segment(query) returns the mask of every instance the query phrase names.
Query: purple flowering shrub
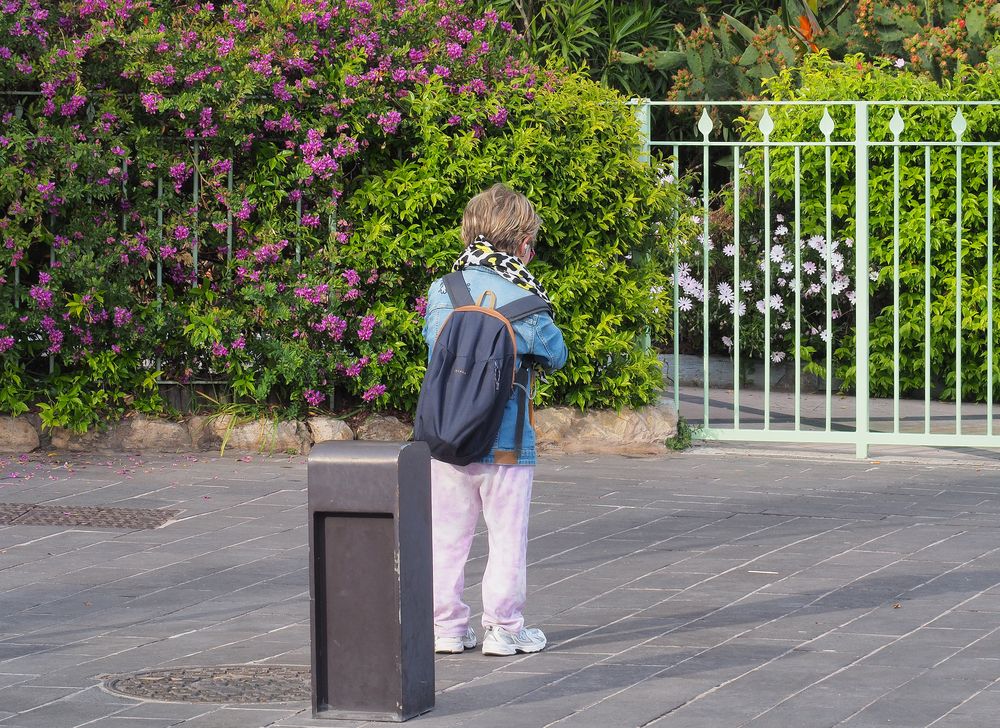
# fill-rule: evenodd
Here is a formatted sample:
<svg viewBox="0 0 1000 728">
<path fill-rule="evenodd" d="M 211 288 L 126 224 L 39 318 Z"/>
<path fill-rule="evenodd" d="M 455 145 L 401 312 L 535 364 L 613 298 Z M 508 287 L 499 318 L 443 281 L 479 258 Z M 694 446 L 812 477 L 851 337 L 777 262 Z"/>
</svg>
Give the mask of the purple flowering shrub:
<svg viewBox="0 0 1000 728">
<path fill-rule="evenodd" d="M 177 4 L 163 0 L 80 0 L 57 5 L 30 0 L 0 3 L 0 359 L 4 371 L 0 411 L 17 412 L 37 403 L 45 425 L 85 429 L 126 410 L 163 411 L 156 382 L 225 381 L 240 401 L 280 402 L 291 416 L 324 406 L 335 389 L 365 406 L 408 408 L 415 402 L 426 354 L 421 335 L 423 296 L 430 278 L 446 270 L 461 248 L 456 231 L 467 198 L 494 181 L 505 180 L 529 194 L 546 220 L 537 272 L 554 293 L 561 323 L 570 331 L 571 372 L 552 379 L 545 396 L 579 404 L 621 405 L 654 397 L 655 356 L 635 348 L 636 332 L 664 327 L 669 306 L 655 262 L 671 231 L 654 232 L 677 197 L 634 159 L 634 124 L 617 96 L 564 71 L 537 68 L 522 59 L 522 40 L 493 12 L 473 16 L 458 0 L 305 0 L 275 7 L 236 1 Z"/>
</svg>

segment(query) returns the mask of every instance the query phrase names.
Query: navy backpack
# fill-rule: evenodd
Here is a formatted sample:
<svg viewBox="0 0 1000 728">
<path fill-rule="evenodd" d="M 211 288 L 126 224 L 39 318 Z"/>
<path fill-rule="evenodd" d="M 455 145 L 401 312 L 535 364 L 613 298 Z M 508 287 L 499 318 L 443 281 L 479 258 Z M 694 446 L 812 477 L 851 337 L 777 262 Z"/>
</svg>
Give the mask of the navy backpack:
<svg viewBox="0 0 1000 728">
<path fill-rule="evenodd" d="M 515 373 L 517 349 L 512 322 L 550 309 L 539 296 L 528 294 L 499 308 L 495 307 L 495 294 L 489 291 L 484 293 L 478 304 L 474 302 L 461 271 L 446 275 L 443 280 L 454 310 L 444 322 L 433 346 L 429 365 L 422 383 L 415 417 L 414 440 L 427 442 L 435 459 L 461 466 L 478 461 L 490 452 L 500 427 L 506 403 L 515 393 L 518 397 L 518 415 L 515 437 L 515 455 L 519 458 L 524 428 L 524 414 L 528 399 L 529 367 L 526 363 Z M 488 296 L 493 298 L 494 307 L 485 307 L 483 302 Z"/>
</svg>

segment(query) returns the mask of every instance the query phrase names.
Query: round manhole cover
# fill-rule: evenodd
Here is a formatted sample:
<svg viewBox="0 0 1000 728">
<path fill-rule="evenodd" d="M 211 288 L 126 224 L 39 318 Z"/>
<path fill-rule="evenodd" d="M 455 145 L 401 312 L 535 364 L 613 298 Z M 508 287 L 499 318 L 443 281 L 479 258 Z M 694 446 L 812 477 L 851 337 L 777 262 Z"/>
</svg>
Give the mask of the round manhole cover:
<svg viewBox="0 0 1000 728">
<path fill-rule="evenodd" d="M 270 703 L 300 701 L 309 701 L 311 697 L 310 669 L 305 667 L 274 665 L 231 665 L 211 667 L 187 667 L 146 671 L 107 677 L 103 686 L 109 691 L 130 697 L 171 702 L 214 703 Z"/>
</svg>

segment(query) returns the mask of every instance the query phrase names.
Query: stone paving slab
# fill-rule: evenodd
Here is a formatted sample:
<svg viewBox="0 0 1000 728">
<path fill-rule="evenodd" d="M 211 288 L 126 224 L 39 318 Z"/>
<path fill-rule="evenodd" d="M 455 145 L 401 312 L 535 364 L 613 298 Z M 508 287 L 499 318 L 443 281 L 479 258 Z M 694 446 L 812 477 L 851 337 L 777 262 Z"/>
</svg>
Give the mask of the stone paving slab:
<svg viewBox="0 0 1000 728">
<path fill-rule="evenodd" d="M 978 454 L 929 452 L 907 459 L 859 461 L 833 450 L 706 446 L 663 458 L 557 457 L 537 469 L 529 547 L 529 621 L 546 629 L 551 645 L 538 655 L 488 659 L 479 653 L 437 657 L 437 707 L 413 723 L 430 728 L 484 727 L 863 728 L 879 725 L 951 728 L 994 726 L 1000 713 L 1000 471 L 997 459 Z M 172 522 L 151 531 L 79 526 L 0 525 L 0 728 L 160 727 L 374 726 L 366 722 L 313 720 L 307 702 L 252 705 L 169 703 L 128 698 L 102 690 L 104 676 L 145 670 L 246 664 L 309 665 L 309 643 L 305 457 L 90 456 L 56 454 L 5 460 L 0 465 L 0 502 L 178 510 Z M 478 618 L 480 582 L 486 559 L 485 530 L 479 528 L 467 574 L 467 598 Z"/>
</svg>

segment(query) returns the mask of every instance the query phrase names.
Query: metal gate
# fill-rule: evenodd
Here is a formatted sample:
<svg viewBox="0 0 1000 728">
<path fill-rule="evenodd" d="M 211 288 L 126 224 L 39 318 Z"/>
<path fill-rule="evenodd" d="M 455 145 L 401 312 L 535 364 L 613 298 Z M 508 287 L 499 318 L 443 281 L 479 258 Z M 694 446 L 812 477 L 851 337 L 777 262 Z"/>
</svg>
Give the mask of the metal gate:
<svg viewBox="0 0 1000 728">
<path fill-rule="evenodd" d="M 1000 447 L 1000 436 L 994 435 L 994 380 L 998 373 L 994 321 L 994 158 L 997 102 L 825 101 L 775 102 L 640 102 L 633 102 L 643 135 L 642 157 L 666 159 L 675 184 L 689 184 L 700 234 L 697 243 L 674 245 L 674 334 L 665 368 L 675 405 L 696 428 L 696 437 L 719 440 L 855 444 L 857 457 L 867 457 L 871 445 Z M 694 139 L 656 139 L 652 132 L 678 113 L 698 120 Z M 684 358 L 697 362 L 694 378 L 684 379 Z"/>
</svg>

